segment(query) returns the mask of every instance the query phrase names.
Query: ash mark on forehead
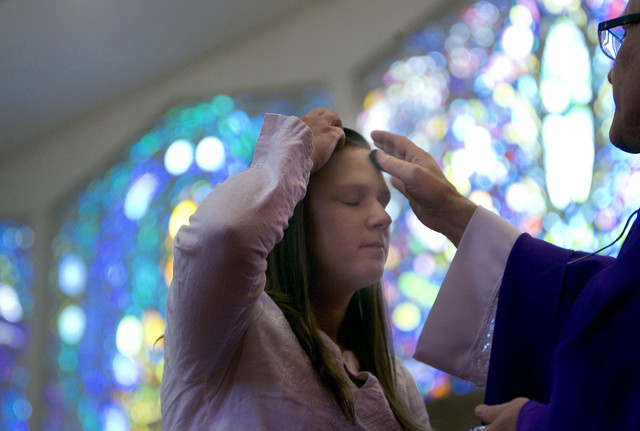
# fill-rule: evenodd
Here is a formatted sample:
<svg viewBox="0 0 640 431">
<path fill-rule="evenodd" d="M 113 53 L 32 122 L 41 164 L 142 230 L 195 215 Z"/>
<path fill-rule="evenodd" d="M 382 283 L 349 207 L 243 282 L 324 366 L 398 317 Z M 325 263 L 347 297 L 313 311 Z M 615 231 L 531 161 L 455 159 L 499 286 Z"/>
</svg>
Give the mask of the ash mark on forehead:
<svg viewBox="0 0 640 431">
<path fill-rule="evenodd" d="M 377 150 L 375 149 L 370 151 L 369 156 L 370 161 L 377 170 L 382 171 L 382 169 L 378 162 L 377 161 L 376 154 Z"/>
</svg>

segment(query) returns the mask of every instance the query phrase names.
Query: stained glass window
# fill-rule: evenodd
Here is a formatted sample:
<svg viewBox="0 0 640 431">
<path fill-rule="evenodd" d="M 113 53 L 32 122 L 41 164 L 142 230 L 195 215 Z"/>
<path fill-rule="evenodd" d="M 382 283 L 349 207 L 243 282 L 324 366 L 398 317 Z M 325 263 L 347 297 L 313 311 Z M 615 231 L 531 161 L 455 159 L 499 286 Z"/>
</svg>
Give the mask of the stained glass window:
<svg viewBox="0 0 640 431">
<path fill-rule="evenodd" d="M 27 356 L 31 333 L 30 318 L 33 314 L 34 299 L 32 290 L 34 279 L 33 254 L 34 233 L 28 226 L 5 219 L 0 221 L 0 430 L 26 430 L 28 421 L 32 413 L 32 403 L 27 399 L 26 388 L 30 380 L 30 373 L 27 367 Z"/>
<path fill-rule="evenodd" d="M 433 154 L 459 189 L 484 206 L 500 213 L 521 229 L 560 245 L 593 250 L 616 237 L 620 221 L 640 204 L 640 197 L 623 190 L 635 190 L 640 177 L 638 163 L 607 143 L 613 103 L 606 75 L 611 63 L 597 50 L 596 22 L 620 14 L 625 4 L 621 0 L 536 2 L 495 0 L 475 2 L 458 13 L 428 24 L 408 36 L 404 45 L 362 80 L 366 97 L 359 125 L 366 135 L 372 129 L 386 129 L 406 135 Z M 48 409 L 43 429 L 160 429 L 159 390 L 162 368 L 162 342 L 157 340 L 163 331 L 166 290 L 172 275 L 171 239 L 212 186 L 248 165 L 264 111 L 300 114 L 318 105 L 333 105 L 326 92 L 312 90 L 278 96 L 220 96 L 172 107 L 111 166 L 88 183 L 68 211 L 61 215 L 59 232 L 52 246 L 55 268 L 50 277 L 56 299 L 47 348 L 48 381 L 44 393 Z M 395 220 L 386 281 L 398 354 L 403 357 L 427 399 L 470 390 L 472 386 L 411 360 L 410 355 L 455 250 L 443 237 L 421 226 L 397 194 L 388 208 Z"/>
<path fill-rule="evenodd" d="M 160 385 L 163 362 L 163 344 L 157 339 L 163 334 L 167 288 L 172 278 L 172 239 L 210 189 L 228 176 L 248 167 L 265 112 L 300 115 L 317 106 L 333 106 L 333 101 L 324 90 L 309 89 L 291 94 L 269 95 L 218 96 L 173 107 L 130 147 L 122 158 L 90 182 L 61 219 L 61 228 L 53 244 L 55 268 L 51 277 L 58 301 L 47 349 L 49 380 L 45 389 L 45 398 L 49 409 L 43 429 L 126 430 L 160 429 Z"/>
<path fill-rule="evenodd" d="M 358 124 L 367 135 L 372 129 L 385 129 L 407 136 L 432 154 L 458 189 L 479 204 L 504 216 L 518 228 L 558 245 L 592 251 L 614 240 L 627 216 L 640 205 L 637 183 L 640 179 L 640 161 L 611 146 L 607 137 L 614 107 L 610 86 L 606 77 L 612 63 L 598 49 L 597 22 L 620 15 L 626 2 L 619 0 L 582 1 L 548 0 L 491 0 L 474 2 L 458 13 L 429 23 L 407 36 L 404 45 L 363 78 L 363 90 L 366 96 Z M 426 398 L 435 398 L 472 389 L 469 385 L 410 359 L 417 338 L 455 251 L 446 238 L 421 226 L 397 194 L 391 204 L 395 219 L 386 282 L 392 313 L 397 352 L 404 358 Z M 609 253 L 617 253 L 617 245 Z"/>
</svg>

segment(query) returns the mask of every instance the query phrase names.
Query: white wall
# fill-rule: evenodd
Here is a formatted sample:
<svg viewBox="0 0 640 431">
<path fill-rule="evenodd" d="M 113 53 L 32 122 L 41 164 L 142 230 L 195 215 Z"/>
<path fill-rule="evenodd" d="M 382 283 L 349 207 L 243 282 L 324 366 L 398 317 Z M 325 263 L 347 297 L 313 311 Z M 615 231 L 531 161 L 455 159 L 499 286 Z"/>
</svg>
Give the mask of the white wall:
<svg viewBox="0 0 640 431">
<path fill-rule="evenodd" d="M 190 99 L 222 93 L 239 93 L 252 90 L 283 90 L 308 85 L 322 85 L 336 95 L 336 108 L 347 125 L 354 126 L 362 103 L 358 82 L 360 70 L 403 41 L 403 35 L 417 28 L 431 16 L 442 16 L 440 9 L 452 7 L 443 0 L 319 0 L 308 8 L 228 46 L 223 50 L 208 55 L 166 77 L 85 115 L 34 141 L 21 146 L 21 150 L 0 161 L 0 217 L 13 217 L 31 225 L 36 234 L 36 301 L 32 326 L 34 331 L 29 363 L 32 373 L 32 382 L 29 388 L 30 399 L 34 401 L 34 424 L 39 423 L 42 407 L 37 404 L 44 375 L 41 364 L 50 311 L 47 307 L 47 280 L 50 262 L 50 244 L 54 235 L 56 209 L 85 186 L 92 175 L 106 170 L 115 157 L 138 136 L 150 128 L 154 120 L 172 106 Z"/>
</svg>

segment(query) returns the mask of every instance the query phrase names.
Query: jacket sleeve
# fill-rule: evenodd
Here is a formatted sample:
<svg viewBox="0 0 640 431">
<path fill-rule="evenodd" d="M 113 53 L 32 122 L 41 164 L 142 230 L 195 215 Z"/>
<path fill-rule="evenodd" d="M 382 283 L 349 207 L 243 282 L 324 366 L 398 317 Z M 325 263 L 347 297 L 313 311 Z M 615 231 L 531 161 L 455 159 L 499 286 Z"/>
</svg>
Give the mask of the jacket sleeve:
<svg viewBox="0 0 640 431">
<path fill-rule="evenodd" d="M 281 238 L 296 205 L 305 194 L 311 167 L 310 155 L 313 147 L 312 131 L 299 118 L 267 114 L 257 142 L 251 166 L 220 184 L 204 199 L 187 224 L 180 229 L 174 240 L 174 274 L 167 301 L 167 327 L 165 333 L 165 357 L 185 380 L 200 379 L 213 372 L 230 359 L 249 323 L 253 306 L 265 287 L 266 256 Z"/>
</svg>

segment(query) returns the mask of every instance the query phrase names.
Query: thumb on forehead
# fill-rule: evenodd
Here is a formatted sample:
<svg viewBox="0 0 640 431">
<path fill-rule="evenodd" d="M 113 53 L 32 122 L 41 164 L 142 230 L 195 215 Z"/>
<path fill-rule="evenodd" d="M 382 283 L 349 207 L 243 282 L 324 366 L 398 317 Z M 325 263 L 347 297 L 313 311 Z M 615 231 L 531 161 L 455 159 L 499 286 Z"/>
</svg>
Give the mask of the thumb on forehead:
<svg viewBox="0 0 640 431">
<path fill-rule="evenodd" d="M 374 150 L 370 152 L 370 158 L 375 167 L 391 175 L 390 179 L 390 183 L 403 194 L 408 197 L 406 193 L 406 188 L 403 182 L 395 173 L 402 170 L 402 163 L 407 163 L 388 155 L 382 151 Z"/>
<path fill-rule="evenodd" d="M 389 155 L 383 151 L 379 150 L 373 150 L 371 153 L 371 158 L 375 165 L 380 169 L 386 172 L 395 177 L 399 177 L 402 172 L 403 168 L 406 168 L 407 162 L 406 162 L 395 157 Z"/>
</svg>

